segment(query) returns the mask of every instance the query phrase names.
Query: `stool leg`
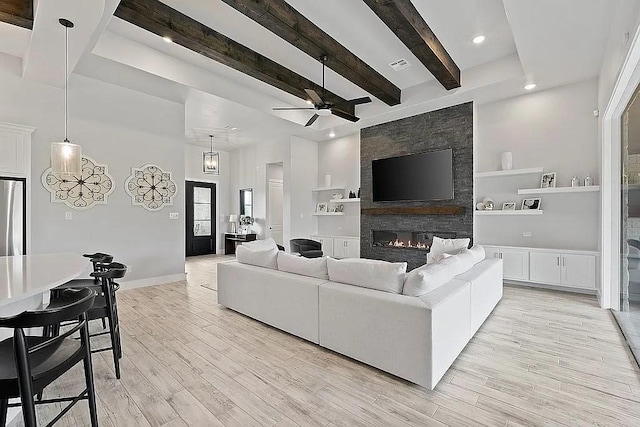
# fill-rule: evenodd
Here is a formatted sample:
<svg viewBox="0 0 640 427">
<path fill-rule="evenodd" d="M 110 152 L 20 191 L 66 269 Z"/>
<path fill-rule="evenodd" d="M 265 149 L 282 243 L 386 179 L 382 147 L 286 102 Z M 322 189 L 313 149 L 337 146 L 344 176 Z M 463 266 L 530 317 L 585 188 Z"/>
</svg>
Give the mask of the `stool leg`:
<svg viewBox="0 0 640 427">
<path fill-rule="evenodd" d="M 85 348 L 85 356 L 83 361 L 86 384 L 89 409 L 92 427 L 98 427 L 98 422 L 96 400 L 94 384 L 93 372 L 91 355 L 89 334 L 88 325 L 88 321 L 81 330 L 81 339 Z M 85 320 L 86 317 L 81 320 Z"/>
<path fill-rule="evenodd" d="M 101 319 L 102 323 L 103 330 L 106 329 L 106 322 L 105 318 L 103 318 Z"/>
<path fill-rule="evenodd" d="M 14 347 L 16 355 L 16 365 L 18 377 L 18 382 L 24 423 L 26 427 L 36 427 L 37 424 L 36 419 L 35 405 L 32 381 L 31 380 L 31 370 L 29 365 L 28 352 L 28 347 L 26 342 L 26 338 L 22 329 L 14 329 Z"/>
<path fill-rule="evenodd" d="M 118 339 L 116 327 L 117 326 L 113 315 L 112 300 L 111 295 L 105 294 L 107 301 L 108 310 L 107 311 L 108 314 L 107 319 L 108 321 L 112 347 L 112 351 L 116 376 L 117 379 L 120 379 L 120 360 L 118 346 Z"/>
<path fill-rule="evenodd" d="M 4 427 L 6 425 L 6 421 L 8 408 L 8 399 L 0 399 L 0 427 Z"/>
</svg>

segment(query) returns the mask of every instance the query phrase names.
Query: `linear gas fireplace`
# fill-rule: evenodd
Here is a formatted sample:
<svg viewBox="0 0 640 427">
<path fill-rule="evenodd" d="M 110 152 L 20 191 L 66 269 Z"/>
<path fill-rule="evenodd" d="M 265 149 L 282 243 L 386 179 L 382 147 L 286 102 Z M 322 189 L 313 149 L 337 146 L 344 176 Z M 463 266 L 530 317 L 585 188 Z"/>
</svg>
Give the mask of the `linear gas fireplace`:
<svg viewBox="0 0 640 427">
<path fill-rule="evenodd" d="M 434 236 L 445 238 L 456 238 L 456 232 L 436 232 L 414 231 L 401 231 L 379 230 L 372 230 L 371 243 L 372 241 L 372 247 L 387 248 L 410 249 L 428 252 L 431 246 Z"/>
</svg>

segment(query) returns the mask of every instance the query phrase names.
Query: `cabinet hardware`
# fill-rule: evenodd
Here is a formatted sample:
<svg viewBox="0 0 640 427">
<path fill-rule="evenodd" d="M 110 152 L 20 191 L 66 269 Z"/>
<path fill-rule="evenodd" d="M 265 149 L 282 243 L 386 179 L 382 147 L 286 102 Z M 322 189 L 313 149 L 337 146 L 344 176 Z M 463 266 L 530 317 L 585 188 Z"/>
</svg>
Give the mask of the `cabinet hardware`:
<svg viewBox="0 0 640 427">
<path fill-rule="evenodd" d="M 560 257 L 557 257 L 557 265 L 560 266 Z"/>
</svg>

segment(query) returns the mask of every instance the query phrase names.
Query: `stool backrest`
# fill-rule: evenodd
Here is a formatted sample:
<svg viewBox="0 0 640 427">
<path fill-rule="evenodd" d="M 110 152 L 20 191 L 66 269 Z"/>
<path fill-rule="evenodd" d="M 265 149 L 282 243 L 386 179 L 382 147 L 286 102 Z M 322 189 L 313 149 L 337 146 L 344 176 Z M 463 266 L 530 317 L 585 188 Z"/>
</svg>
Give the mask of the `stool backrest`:
<svg viewBox="0 0 640 427">
<path fill-rule="evenodd" d="M 98 252 L 93 254 L 83 254 L 83 257 L 88 258 L 93 265 L 93 271 L 96 272 L 100 271 L 104 271 L 104 265 L 109 264 L 113 262 L 113 256 L 105 253 Z"/>
<path fill-rule="evenodd" d="M 127 271 L 127 266 L 121 263 L 115 262 L 110 262 L 112 263 L 102 265 L 103 271 L 91 273 L 91 276 L 100 279 L 104 279 L 112 281 L 115 279 L 123 278 Z"/>
</svg>

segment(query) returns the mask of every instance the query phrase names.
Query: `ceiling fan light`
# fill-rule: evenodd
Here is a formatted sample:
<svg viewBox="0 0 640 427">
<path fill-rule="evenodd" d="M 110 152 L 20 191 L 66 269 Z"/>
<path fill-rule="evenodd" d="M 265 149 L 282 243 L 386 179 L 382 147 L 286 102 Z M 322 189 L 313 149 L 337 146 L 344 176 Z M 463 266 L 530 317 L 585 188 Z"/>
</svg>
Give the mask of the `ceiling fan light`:
<svg viewBox="0 0 640 427">
<path fill-rule="evenodd" d="M 326 108 L 324 109 L 318 109 L 315 113 L 322 117 L 330 116 L 332 113 L 330 109 Z"/>
</svg>

